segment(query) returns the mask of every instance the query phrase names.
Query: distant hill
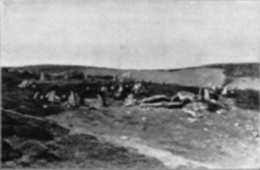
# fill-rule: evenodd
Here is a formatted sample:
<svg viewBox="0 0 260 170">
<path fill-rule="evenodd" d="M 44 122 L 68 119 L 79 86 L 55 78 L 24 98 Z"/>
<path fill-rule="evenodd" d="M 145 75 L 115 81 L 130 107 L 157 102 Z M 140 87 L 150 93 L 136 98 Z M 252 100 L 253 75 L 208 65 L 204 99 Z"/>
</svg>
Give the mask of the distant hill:
<svg viewBox="0 0 260 170">
<path fill-rule="evenodd" d="M 108 68 L 102 68 L 96 67 L 69 65 L 36 65 L 32 66 L 14 67 L 20 69 L 27 70 L 38 74 L 43 71 L 44 72 L 60 72 L 72 70 L 82 71 L 84 74 L 95 75 L 109 75 L 113 76 L 116 75 L 120 78 L 127 73 L 129 77 L 137 80 L 150 81 L 157 83 L 163 83 L 178 84 L 188 86 L 204 86 L 215 85 L 232 84 L 233 87 L 237 87 L 236 82 L 240 86 L 244 88 L 249 88 L 253 82 L 253 88 L 260 86 L 259 77 L 259 63 L 243 63 L 235 64 L 229 63 L 231 64 L 219 64 L 205 65 L 196 67 L 192 67 L 180 69 L 169 69 L 145 70 L 141 70 L 125 69 L 127 70 Z"/>
</svg>

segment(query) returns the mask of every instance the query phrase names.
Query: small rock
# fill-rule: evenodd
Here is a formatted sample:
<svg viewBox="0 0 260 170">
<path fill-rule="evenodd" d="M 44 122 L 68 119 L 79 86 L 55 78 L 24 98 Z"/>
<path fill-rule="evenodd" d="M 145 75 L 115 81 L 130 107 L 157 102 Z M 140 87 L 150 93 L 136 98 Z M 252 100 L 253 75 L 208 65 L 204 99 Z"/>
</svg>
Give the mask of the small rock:
<svg viewBox="0 0 260 170">
<path fill-rule="evenodd" d="M 235 123 L 235 126 L 238 127 L 239 125 L 239 123 Z"/>
<path fill-rule="evenodd" d="M 30 163 L 30 159 L 29 155 L 25 155 L 21 157 L 23 158 L 20 159 L 20 163 L 29 164 Z"/>
<path fill-rule="evenodd" d="M 16 166 L 16 163 L 12 161 L 7 161 L 9 162 L 5 162 L 4 165 L 5 167 L 12 168 Z"/>
<path fill-rule="evenodd" d="M 128 140 L 130 138 L 127 136 L 121 136 L 120 139 L 124 140 Z"/>
<path fill-rule="evenodd" d="M 191 123 L 195 122 L 199 119 L 193 118 L 188 118 L 187 120 Z"/>
<path fill-rule="evenodd" d="M 259 137 L 259 133 L 255 131 L 252 132 L 252 133 L 255 138 L 258 138 Z"/>
<path fill-rule="evenodd" d="M 208 129 L 206 128 L 202 129 L 205 131 L 208 131 Z"/>
</svg>

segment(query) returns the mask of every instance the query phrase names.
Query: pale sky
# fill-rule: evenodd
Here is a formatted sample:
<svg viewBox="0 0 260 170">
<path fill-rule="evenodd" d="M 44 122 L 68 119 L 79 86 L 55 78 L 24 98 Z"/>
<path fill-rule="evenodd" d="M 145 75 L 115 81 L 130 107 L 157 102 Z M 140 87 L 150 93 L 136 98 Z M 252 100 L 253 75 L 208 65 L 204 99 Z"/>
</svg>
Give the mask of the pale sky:
<svg viewBox="0 0 260 170">
<path fill-rule="evenodd" d="M 172 0 L 4 0 L 2 15 L 1 56 L 1 65 L 8 66 L 13 66 L 37 64 L 70 64 L 119 68 L 149 69 L 164 68 L 176 68 L 206 64 L 232 62 L 258 62 L 260 54 L 260 1 L 254 0 L 238 1 L 234 0 L 224 1 Z"/>
</svg>

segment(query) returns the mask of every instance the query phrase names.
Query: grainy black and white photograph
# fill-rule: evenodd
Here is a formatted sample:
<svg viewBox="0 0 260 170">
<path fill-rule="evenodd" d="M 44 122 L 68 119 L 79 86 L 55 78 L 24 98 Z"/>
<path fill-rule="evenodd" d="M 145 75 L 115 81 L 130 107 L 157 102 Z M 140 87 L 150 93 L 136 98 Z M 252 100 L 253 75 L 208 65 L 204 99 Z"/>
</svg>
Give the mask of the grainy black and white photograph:
<svg viewBox="0 0 260 170">
<path fill-rule="evenodd" d="M 260 1 L 253 0 L 98 0 L 1 0 L 1 110 L 1 169 L 77 169 L 100 170 L 160 170 L 227 169 L 260 169 L 259 106 L 260 77 L 259 73 L 260 41 Z"/>
</svg>

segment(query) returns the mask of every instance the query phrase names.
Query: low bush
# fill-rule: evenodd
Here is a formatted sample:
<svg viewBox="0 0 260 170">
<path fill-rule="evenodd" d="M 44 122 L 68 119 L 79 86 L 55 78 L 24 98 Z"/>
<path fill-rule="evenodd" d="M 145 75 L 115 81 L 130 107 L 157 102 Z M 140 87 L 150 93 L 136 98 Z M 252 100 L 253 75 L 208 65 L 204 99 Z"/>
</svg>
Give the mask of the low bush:
<svg viewBox="0 0 260 170">
<path fill-rule="evenodd" d="M 259 111 L 259 91 L 255 90 L 247 89 L 249 90 L 236 90 L 235 93 L 235 102 L 238 107 L 245 109 L 255 110 Z"/>
</svg>

